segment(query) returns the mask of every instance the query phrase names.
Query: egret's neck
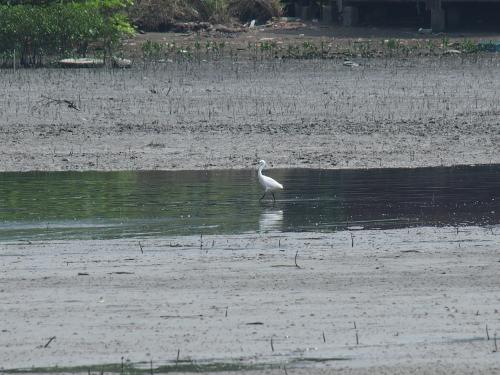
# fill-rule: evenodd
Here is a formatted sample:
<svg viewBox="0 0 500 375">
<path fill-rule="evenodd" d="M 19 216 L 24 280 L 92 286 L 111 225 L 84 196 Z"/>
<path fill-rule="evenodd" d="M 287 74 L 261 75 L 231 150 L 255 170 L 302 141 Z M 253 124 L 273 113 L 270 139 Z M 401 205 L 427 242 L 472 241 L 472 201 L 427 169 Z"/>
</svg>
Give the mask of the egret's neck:
<svg viewBox="0 0 500 375">
<path fill-rule="evenodd" d="M 260 165 L 258 169 L 258 172 L 259 176 L 262 176 L 262 170 L 264 169 L 264 165 Z"/>
</svg>

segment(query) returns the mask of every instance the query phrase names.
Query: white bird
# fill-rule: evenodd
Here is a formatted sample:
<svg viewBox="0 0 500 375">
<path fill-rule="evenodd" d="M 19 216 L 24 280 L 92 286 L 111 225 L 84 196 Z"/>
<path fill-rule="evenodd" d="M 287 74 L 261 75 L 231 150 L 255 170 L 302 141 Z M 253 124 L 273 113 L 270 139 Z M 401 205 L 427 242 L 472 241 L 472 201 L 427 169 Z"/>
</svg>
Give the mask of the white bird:
<svg viewBox="0 0 500 375">
<path fill-rule="evenodd" d="M 262 200 L 265 196 L 267 192 L 271 192 L 273 196 L 273 200 L 275 201 L 274 191 L 281 189 L 283 189 L 283 185 L 271 178 L 262 174 L 262 170 L 267 166 L 266 162 L 264 160 L 260 160 L 259 162 L 258 173 L 258 178 L 260 183 L 265 190 L 263 196 L 258 200 Z"/>
</svg>

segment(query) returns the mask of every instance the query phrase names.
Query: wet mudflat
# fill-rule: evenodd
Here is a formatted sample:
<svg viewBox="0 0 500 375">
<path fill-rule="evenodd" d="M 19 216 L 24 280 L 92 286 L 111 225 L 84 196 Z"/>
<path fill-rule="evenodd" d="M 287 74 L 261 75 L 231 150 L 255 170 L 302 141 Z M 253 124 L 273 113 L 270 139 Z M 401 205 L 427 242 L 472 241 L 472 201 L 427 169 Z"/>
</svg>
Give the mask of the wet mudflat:
<svg viewBox="0 0 500 375">
<path fill-rule="evenodd" d="M 83 366 L 67 371 L 88 373 L 88 365 L 119 364 L 111 368 L 120 371 L 121 358 L 142 367 L 195 363 L 178 371 L 209 370 L 208 364 L 224 364 L 216 368 L 251 370 L 253 365 L 273 367 L 266 372 L 295 374 L 328 373 L 333 369 L 350 374 L 390 373 L 492 374 L 499 371 L 493 336 L 499 336 L 500 319 L 498 312 L 499 237 L 496 202 L 496 167 L 485 167 L 483 175 L 467 170 L 442 170 L 429 180 L 421 169 L 391 179 L 381 171 L 368 171 L 361 179 L 351 170 L 336 174 L 280 170 L 268 171 L 287 187 L 276 203 L 257 204 L 260 191 L 253 172 L 212 172 L 205 175 L 185 171 L 182 180 L 158 172 L 126 172 L 122 174 L 52 174 L 2 175 L 0 263 L 0 369 L 37 366 Z M 0 171 L 160 170 L 250 168 L 262 157 L 274 167 L 301 167 L 331 169 L 434 166 L 499 163 L 498 102 L 500 87 L 498 55 L 366 60 L 356 69 L 343 66 L 341 61 L 251 61 L 177 62 L 135 68 L 127 71 L 42 69 L 0 72 L 0 138 Z M 47 103 L 41 96 L 73 100 L 80 110 Z"/>
<path fill-rule="evenodd" d="M 421 226 L 448 226 L 495 225 L 499 223 L 500 201 L 498 194 L 500 183 L 500 166 L 479 166 L 444 168 L 353 170 L 272 169 L 266 172 L 285 184 L 285 190 L 276 193 L 277 201 L 273 203 L 271 194 L 259 201 L 262 192 L 254 170 L 185 171 L 169 172 L 150 171 L 128 172 L 58 172 L 0 173 L 0 240 L 95 239 L 181 235 L 232 234 L 250 232 L 292 232 L 315 231 L 332 232 L 349 229 L 384 229 Z"/>
<path fill-rule="evenodd" d="M 130 70 L 64 70 L 52 69 L 22 70 L 14 74 L 9 70 L 0 70 L 0 136 L 2 140 L 0 171 L 55 170 L 165 170 L 231 168 L 251 168 L 261 157 L 277 167 L 337 168 L 408 167 L 499 163 L 498 100 L 500 93 L 500 61 L 496 53 L 485 56 L 450 56 L 397 59 L 356 59 L 361 65 L 356 68 L 344 67 L 341 60 L 310 60 L 304 61 L 268 59 L 252 61 L 183 61 L 137 66 Z M 42 96 L 73 101 L 80 110 L 48 102 Z"/>
<path fill-rule="evenodd" d="M 493 373 L 498 370 L 499 353 L 494 352 L 494 335 L 499 333 L 500 319 L 498 312 L 499 228 L 462 227 L 458 233 L 453 227 L 431 228 L 419 228 L 327 233 L 264 233 L 231 235 L 183 236 L 157 238 L 31 242 L 7 241 L 0 244 L 2 318 L 0 362 L 4 369 L 37 366 L 82 366 L 70 371 L 87 373 L 87 365 L 120 363 L 121 358 L 143 368 L 166 366 L 172 371 L 177 363 L 190 363 L 203 372 L 212 363 L 244 370 L 275 367 L 270 373 L 283 373 L 286 365 L 288 373 L 318 374 L 339 369 L 344 373 L 414 373 L 426 368 L 431 373 Z"/>
<path fill-rule="evenodd" d="M 287 187 L 273 206 L 272 201 L 258 202 L 261 191 L 255 180 L 255 171 L 214 171 L 78 173 L 1 173 L 0 298 L 2 302 L 0 370 L 49 366 L 34 372 L 54 372 L 56 366 L 68 366 L 67 373 L 100 372 L 105 364 L 108 371 L 120 372 L 122 357 L 128 369 L 187 372 L 231 370 L 241 373 L 272 373 L 323 374 L 333 370 L 353 374 L 375 373 L 414 373 L 424 369 L 434 373 L 491 373 L 498 370 L 499 353 L 495 351 L 494 337 L 500 334 L 498 287 L 500 231 L 497 218 L 498 166 L 430 169 L 349 171 L 301 170 L 268 170 Z"/>
</svg>

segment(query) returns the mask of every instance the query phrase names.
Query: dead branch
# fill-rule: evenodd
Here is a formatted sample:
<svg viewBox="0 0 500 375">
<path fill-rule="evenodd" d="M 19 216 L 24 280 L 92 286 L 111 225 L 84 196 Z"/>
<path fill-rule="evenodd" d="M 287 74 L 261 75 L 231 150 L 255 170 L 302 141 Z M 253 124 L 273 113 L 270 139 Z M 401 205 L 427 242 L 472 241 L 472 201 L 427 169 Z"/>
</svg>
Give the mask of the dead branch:
<svg viewBox="0 0 500 375">
<path fill-rule="evenodd" d="M 48 341 L 44 346 L 44 348 L 47 348 L 50 344 L 52 341 L 56 339 L 56 336 L 51 336 L 53 337 L 50 337 Z"/>
<path fill-rule="evenodd" d="M 47 106 L 53 104 L 65 104 L 69 107 L 68 108 L 74 109 L 78 111 L 80 111 L 80 110 L 73 101 L 72 101 L 65 99 L 60 99 L 52 98 L 44 95 L 40 96 L 44 99 L 45 99 L 45 103 L 43 103 Z"/>
</svg>

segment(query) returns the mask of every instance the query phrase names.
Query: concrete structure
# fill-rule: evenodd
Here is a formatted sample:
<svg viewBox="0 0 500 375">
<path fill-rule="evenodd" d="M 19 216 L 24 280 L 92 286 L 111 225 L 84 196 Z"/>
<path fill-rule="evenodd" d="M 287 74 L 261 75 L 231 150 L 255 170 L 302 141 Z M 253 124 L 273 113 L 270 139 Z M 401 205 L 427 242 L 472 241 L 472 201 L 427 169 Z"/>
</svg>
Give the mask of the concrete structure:
<svg viewBox="0 0 500 375">
<path fill-rule="evenodd" d="M 297 0 L 295 4 L 295 15 L 303 19 L 307 19 L 316 18 L 319 13 L 323 22 L 328 23 L 339 18 L 344 26 L 356 26 L 366 13 L 363 13 L 363 9 L 368 7 L 373 10 L 373 7 L 380 7 L 382 14 L 393 5 L 397 5 L 406 4 L 410 6 L 415 6 L 416 13 L 418 13 L 417 9 L 425 10 L 427 21 L 427 25 L 420 25 L 423 27 L 429 27 L 428 21 L 433 32 L 438 32 L 448 29 L 455 29 L 460 25 L 461 19 L 461 12 L 465 13 L 461 5 L 465 4 L 481 6 L 485 4 L 500 3 L 500 0 L 424 0 L 420 1 L 416 0 L 324 0 L 318 4 L 310 0 L 309 3 L 305 0 L 301 1 Z"/>
<path fill-rule="evenodd" d="M 336 0 L 338 12 L 342 15 L 343 25 L 348 26 L 355 26 L 359 19 L 359 13 L 357 8 L 362 4 L 377 3 L 381 6 L 390 6 L 391 3 L 415 3 L 416 6 L 419 2 L 414 0 L 389 0 L 383 1 L 375 0 Z M 425 8 L 430 11 L 431 17 L 431 29 L 435 32 L 443 31 L 446 26 L 446 12 L 443 6 L 443 1 L 450 2 L 454 0 L 425 0 Z M 458 12 L 454 12 L 454 23 L 459 23 L 459 16 Z"/>
</svg>

